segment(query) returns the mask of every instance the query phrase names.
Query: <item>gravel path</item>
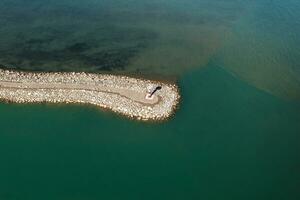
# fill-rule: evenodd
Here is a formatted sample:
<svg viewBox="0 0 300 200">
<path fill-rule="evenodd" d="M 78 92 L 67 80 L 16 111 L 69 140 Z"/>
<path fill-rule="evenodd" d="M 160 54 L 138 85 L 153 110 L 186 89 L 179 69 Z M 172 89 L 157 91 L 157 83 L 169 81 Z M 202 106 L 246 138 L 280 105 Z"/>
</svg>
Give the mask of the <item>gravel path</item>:
<svg viewBox="0 0 300 200">
<path fill-rule="evenodd" d="M 127 116 L 142 120 L 161 120 L 169 117 L 174 111 L 179 99 L 178 89 L 176 85 L 162 83 L 153 81 L 138 79 L 122 76 L 81 73 L 37 73 L 19 72 L 4 70 L 0 70 L 0 99 L 20 103 L 38 103 L 43 102 L 58 103 L 83 103 L 96 105 L 103 108 L 107 108 L 111 110 Z M 148 88 L 159 86 L 163 88 L 156 92 L 151 99 L 147 98 Z"/>
</svg>

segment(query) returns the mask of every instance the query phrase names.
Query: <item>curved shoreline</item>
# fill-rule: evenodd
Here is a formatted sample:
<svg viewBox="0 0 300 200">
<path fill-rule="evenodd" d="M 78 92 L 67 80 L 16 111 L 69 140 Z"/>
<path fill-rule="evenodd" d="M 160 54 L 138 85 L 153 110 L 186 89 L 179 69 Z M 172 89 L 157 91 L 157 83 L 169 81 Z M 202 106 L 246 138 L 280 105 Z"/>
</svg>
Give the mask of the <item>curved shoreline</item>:
<svg viewBox="0 0 300 200">
<path fill-rule="evenodd" d="M 20 72 L 0 69 L 0 99 L 7 101 L 19 103 L 39 103 L 43 102 L 56 103 L 77 103 L 90 104 L 105 108 L 126 116 L 140 120 L 163 120 L 168 118 L 174 113 L 180 97 L 178 88 L 175 84 L 170 84 L 154 81 L 140 79 L 124 76 L 83 73 L 68 72 L 48 73 Z M 158 86 L 157 85 L 161 86 L 161 90 L 155 92 L 151 99 L 145 97 L 149 92 L 146 88 Z"/>
</svg>

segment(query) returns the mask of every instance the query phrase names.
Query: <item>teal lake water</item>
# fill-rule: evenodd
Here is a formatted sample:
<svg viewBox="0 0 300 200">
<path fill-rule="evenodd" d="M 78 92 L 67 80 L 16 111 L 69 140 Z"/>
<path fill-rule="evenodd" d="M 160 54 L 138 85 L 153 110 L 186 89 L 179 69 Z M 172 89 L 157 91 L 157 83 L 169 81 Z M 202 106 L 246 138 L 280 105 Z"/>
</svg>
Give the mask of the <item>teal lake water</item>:
<svg viewBox="0 0 300 200">
<path fill-rule="evenodd" d="M 27 200 L 50 199 L 66 200 L 123 199 L 151 199 L 258 200 L 300 200 L 300 64 L 300 2 L 296 0 L 278 1 L 257 0 L 251 1 L 230 0 L 226 1 L 191 0 L 117 1 L 99 0 L 80 1 L 36 0 L 1 0 L 0 5 L 0 63 L 1 67 L 37 71 L 81 71 L 130 74 L 175 81 L 179 84 L 183 101 L 172 120 L 161 123 L 145 123 L 129 120 L 91 106 L 65 105 L 36 105 L 0 104 L 0 200 L 22 199 Z"/>
</svg>

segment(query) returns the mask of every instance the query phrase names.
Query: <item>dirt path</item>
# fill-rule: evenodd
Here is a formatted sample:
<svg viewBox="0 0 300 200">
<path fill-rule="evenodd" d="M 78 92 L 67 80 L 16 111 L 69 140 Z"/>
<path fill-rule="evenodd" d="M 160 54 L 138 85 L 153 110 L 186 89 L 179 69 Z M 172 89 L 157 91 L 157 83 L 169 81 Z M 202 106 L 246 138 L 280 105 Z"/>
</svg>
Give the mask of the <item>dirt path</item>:
<svg viewBox="0 0 300 200">
<path fill-rule="evenodd" d="M 35 82 L 30 83 L 2 81 L 0 81 L 0 88 L 23 89 L 50 89 L 57 90 L 61 89 L 68 90 L 81 90 L 94 91 L 107 93 L 114 94 L 118 94 L 127 98 L 143 104 L 154 105 L 158 103 L 160 99 L 156 96 L 155 95 L 153 99 L 147 99 L 145 98 L 146 94 L 146 92 L 142 92 L 136 91 L 132 89 L 114 87 L 110 87 L 99 84 L 97 85 L 92 85 L 73 83 L 33 83 Z"/>
</svg>

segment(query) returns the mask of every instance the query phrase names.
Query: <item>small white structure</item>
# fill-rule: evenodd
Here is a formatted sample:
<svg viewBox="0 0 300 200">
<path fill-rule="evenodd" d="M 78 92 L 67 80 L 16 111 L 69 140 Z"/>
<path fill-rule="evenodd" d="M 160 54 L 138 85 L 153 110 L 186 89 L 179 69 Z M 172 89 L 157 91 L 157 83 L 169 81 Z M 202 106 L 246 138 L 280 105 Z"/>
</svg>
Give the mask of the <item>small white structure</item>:
<svg viewBox="0 0 300 200">
<path fill-rule="evenodd" d="M 154 93 L 162 88 L 162 87 L 158 85 L 154 86 L 156 85 L 149 85 L 147 88 L 147 93 L 145 99 L 152 100 L 154 97 Z"/>
</svg>

